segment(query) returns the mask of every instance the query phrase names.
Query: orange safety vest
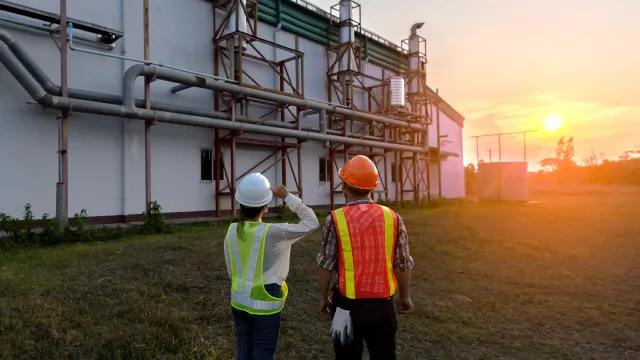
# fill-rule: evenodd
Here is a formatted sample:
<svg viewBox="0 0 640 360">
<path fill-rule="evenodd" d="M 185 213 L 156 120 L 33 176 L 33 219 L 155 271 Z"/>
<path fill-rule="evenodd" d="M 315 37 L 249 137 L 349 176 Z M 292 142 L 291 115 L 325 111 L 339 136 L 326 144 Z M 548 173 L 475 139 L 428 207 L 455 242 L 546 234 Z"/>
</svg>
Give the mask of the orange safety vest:
<svg viewBox="0 0 640 360">
<path fill-rule="evenodd" d="M 393 268 L 393 262 L 398 222 L 396 213 L 388 208 L 377 204 L 360 204 L 347 206 L 331 212 L 337 230 L 339 253 L 339 289 L 343 296 L 351 299 L 374 298 L 386 298 L 394 295 L 397 288 L 397 282 Z"/>
</svg>

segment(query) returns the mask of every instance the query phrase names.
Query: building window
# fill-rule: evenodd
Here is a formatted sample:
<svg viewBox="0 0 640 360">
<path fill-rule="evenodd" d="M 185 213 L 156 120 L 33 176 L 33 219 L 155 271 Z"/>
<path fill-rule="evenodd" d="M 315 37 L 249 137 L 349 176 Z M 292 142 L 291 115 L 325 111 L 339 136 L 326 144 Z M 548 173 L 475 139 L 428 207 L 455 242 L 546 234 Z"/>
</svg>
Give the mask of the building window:
<svg viewBox="0 0 640 360">
<path fill-rule="evenodd" d="M 319 158 L 319 181 L 322 182 L 326 182 L 328 178 L 328 162 L 326 158 Z"/>
<path fill-rule="evenodd" d="M 392 163 L 391 166 L 391 179 L 392 183 L 396 183 L 397 181 L 397 176 L 398 168 L 396 165 L 396 163 Z"/>
<path fill-rule="evenodd" d="M 214 156 L 215 152 L 211 149 L 201 149 L 201 181 L 205 181 L 224 180 L 224 162 L 220 158 L 220 166 L 219 171 L 215 177 L 215 172 L 216 164 L 214 160 Z"/>
</svg>

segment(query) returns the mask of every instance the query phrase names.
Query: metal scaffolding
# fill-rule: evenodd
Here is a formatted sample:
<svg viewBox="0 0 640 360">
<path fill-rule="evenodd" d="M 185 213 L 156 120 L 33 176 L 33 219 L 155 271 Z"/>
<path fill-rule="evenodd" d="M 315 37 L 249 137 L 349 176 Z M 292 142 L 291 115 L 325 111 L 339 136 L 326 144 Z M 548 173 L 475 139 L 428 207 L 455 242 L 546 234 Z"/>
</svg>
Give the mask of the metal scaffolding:
<svg viewBox="0 0 640 360">
<path fill-rule="evenodd" d="M 213 2 L 214 26 L 213 44 L 214 75 L 232 79 L 240 86 L 262 90 L 304 99 L 304 55 L 299 49 L 299 40 L 296 35 L 295 49 L 258 37 L 258 1 L 230 0 Z M 224 177 L 215 176 L 215 202 L 216 216 L 221 216 L 221 196 L 230 196 L 232 214 L 236 215 L 236 205 L 234 197 L 237 182 L 253 171 L 267 171 L 280 162 L 282 183 L 287 187 L 287 166 L 293 177 L 295 189 L 290 192 L 303 198 L 301 140 L 282 137 L 277 141 L 246 137 L 240 132 L 231 131 L 223 135 L 220 130 L 214 129 L 215 174 L 224 173 Z M 302 107 L 267 101 L 242 94 L 235 94 L 217 90 L 214 94 L 214 110 L 230 114 L 230 120 L 235 121 L 240 117 L 248 118 L 256 116 L 250 114 L 251 104 L 267 107 L 267 111 L 257 117 L 266 122 L 269 117 L 275 116 L 282 123 L 293 124 L 297 130 L 301 130 Z M 271 152 L 248 170 L 238 176 L 236 169 L 236 154 L 238 146 L 268 148 Z M 270 89 L 259 84 L 243 64 L 248 60 L 260 63 L 276 75 L 279 83 L 279 89 Z M 259 43 L 288 54 L 283 61 L 269 60 L 258 47 Z M 222 148 L 229 150 L 229 168 L 222 160 Z M 295 72 L 293 81 L 287 65 L 291 63 L 295 65 Z M 295 171 L 291 158 L 294 152 L 297 158 L 297 168 Z M 216 20 L 216 12 L 225 14 L 220 22 Z"/>
<path fill-rule="evenodd" d="M 330 103 L 335 99 L 342 106 L 368 113 L 377 114 L 411 123 L 424 125 L 423 131 L 384 124 L 370 120 L 356 119 L 347 116 L 331 115 L 329 119 L 329 128 L 340 130 L 344 136 L 376 137 L 379 141 L 387 143 L 402 143 L 418 147 L 428 148 L 428 127 L 432 122 L 428 109 L 431 100 L 426 83 L 426 41 L 415 33 L 422 24 L 413 25 L 411 37 L 403 42 L 408 48 L 403 48 L 396 62 L 396 68 L 391 71 L 382 69 L 380 78 L 366 73 L 363 67 L 363 59 L 367 59 L 367 37 L 361 37 L 356 41 L 355 32 L 362 33 L 360 22 L 360 4 L 349 0 L 342 0 L 331 8 L 332 20 L 328 29 L 328 34 L 338 29 L 340 43 L 326 48 L 328 66 L 327 75 L 327 95 Z M 425 199 L 430 199 L 430 175 L 431 151 L 421 154 L 417 152 L 397 150 L 387 150 L 371 147 L 366 148 L 341 144 L 330 143 L 329 162 L 336 170 L 353 155 L 366 155 L 375 163 L 379 170 L 380 188 L 374 191 L 380 199 L 389 200 L 388 153 L 393 152 L 392 179 L 396 184 L 395 201 L 406 201 L 405 193 L 412 193 L 411 200 L 418 203 Z M 401 76 L 409 82 L 407 95 L 410 106 L 393 106 L 391 101 L 392 92 L 390 82 L 391 76 Z M 341 193 L 333 170 L 329 176 L 331 191 L 330 207 L 335 207 L 335 195 Z M 356 97 L 358 93 L 364 94 L 364 99 L 359 106 Z M 437 153 L 435 157 L 439 164 L 439 157 Z M 337 10 L 338 16 L 332 15 Z"/>
<path fill-rule="evenodd" d="M 359 3 L 349 0 L 342 0 L 330 10 L 339 12 L 339 16 L 313 11 L 328 18 L 326 44 L 316 30 L 312 34 L 292 25 L 291 16 L 282 11 L 280 0 L 276 4 L 274 20 L 268 20 L 267 7 L 256 0 L 213 0 L 213 76 L 152 61 L 149 57 L 149 0 L 143 1 L 144 60 L 78 48 L 73 45 L 72 27 L 99 35 L 97 43 L 111 44 L 122 36 L 120 32 L 66 17 L 66 0 L 60 0 L 60 28 L 36 28 L 53 34 L 59 31 L 61 42 L 61 85 L 55 85 L 26 52 L 8 33 L 0 31 L 0 39 L 8 48 L 0 48 L 0 61 L 39 105 L 59 110 L 60 129 L 57 215 L 61 228 L 68 225 L 67 115 L 72 111 L 145 121 L 145 202 L 147 215 L 151 210 L 151 128 L 157 122 L 213 128 L 212 164 L 216 216 L 222 216 L 221 198 L 229 195 L 232 213 L 237 214 L 234 197 L 236 182 L 252 171 L 264 172 L 280 164 L 282 184 L 287 185 L 288 176 L 292 177 L 295 185 L 294 193 L 303 198 L 301 149 L 303 141 L 320 141 L 329 149 L 328 172 L 331 208 L 336 206 L 335 194 L 340 194 L 335 171 L 354 154 L 366 155 L 377 165 L 380 175 L 380 187 L 374 191 L 380 199 L 389 200 L 389 180 L 396 183 L 396 200 L 417 202 L 430 197 L 430 167 L 433 161 L 440 163 L 440 137 L 439 106 L 449 106 L 426 85 L 426 41 L 416 33 L 422 24 L 412 26 L 411 35 L 401 46 L 384 53 L 380 46 L 390 46 L 389 42 L 360 27 Z M 132 66 L 124 74 L 122 96 L 67 87 L 67 39 L 68 49 L 142 64 Z M 327 102 L 304 97 L 304 53 L 300 51 L 299 36 L 326 45 L 327 66 Z M 194 87 L 213 91 L 214 111 L 203 110 L 151 101 L 150 83 L 157 79 L 174 83 L 171 92 L 175 93 Z M 295 35 L 295 49 L 258 37 L 258 20 L 276 21 L 276 33 L 282 29 Z M 268 154 L 242 174 L 237 174 L 237 149 L 256 147 L 271 149 Z M 53 15 L 14 4 L 7 8 L 8 2 L 0 0 L 0 10 L 38 19 Z M 249 69 L 257 64 L 262 75 L 269 67 L 274 77 L 274 88 L 261 85 Z M 134 84 L 137 77 L 145 78 L 145 98 L 135 99 Z M 301 125 L 302 116 L 318 113 L 318 127 Z M 438 146 L 429 144 L 428 124 L 436 124 Z M 364 65 L 368 62 L 380 67 L 379 74 L 368 73 Z M 266 57 L 264 47 L 273 49 L 273 59 Z M 277 140 L 251 137 L 246 134 L 277 137 Z M 229 151 L 228 163 L 224 162 L 222 151 Z M 291 157 L 296 153 L 297 170 Z M 390 160 L 392 179 L 388 179 Z M 410 198 L 405 198 L 405 192 L 413 193 Z M 19 22 L 28 28 L 35 25 Z M 276 51 L 286 55 L 278 58 Z M 262 114 L 249 114 L 265 110 Z"/>
</svg>

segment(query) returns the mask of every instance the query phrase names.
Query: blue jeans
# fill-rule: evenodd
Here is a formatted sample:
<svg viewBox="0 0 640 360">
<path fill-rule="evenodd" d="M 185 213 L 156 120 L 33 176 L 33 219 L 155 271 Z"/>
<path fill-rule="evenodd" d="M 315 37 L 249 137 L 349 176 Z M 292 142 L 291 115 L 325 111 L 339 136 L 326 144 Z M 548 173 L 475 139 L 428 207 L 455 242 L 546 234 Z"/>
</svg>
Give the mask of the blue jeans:
<svg viewBox="0 0 640 360">
<path fill-rule="evenodd" d="M 279 334 L 281 319 L 281 312 L 270 315 L 253 315 L 241 310 L 232 308 L 232 313 L 235 325 L 235 332 L 237 344 L 237 360 L 273 360 L 276 351 Z M 281 287 L 276 284 L 269 284 L 264 287 L 273 297 L 282 297 Z"/>
</svg>

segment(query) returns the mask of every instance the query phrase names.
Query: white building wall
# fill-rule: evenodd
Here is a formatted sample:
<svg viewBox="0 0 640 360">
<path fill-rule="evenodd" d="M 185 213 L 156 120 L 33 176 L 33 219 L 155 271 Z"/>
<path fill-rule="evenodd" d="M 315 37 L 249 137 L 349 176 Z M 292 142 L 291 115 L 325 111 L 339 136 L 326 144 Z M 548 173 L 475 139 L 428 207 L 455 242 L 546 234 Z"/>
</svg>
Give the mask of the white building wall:
<svg viewBox="0 0 640 360">
<path fill-rule="evenodd" d="M 91 216 L 143 213 L 145 205 L 144 148 L 144 122 L 73 112 L 69 122 L 69 216 L 85 208 Z M 36 215 L 55 214 L 55 190 L 58 173 L 56 111 L 27 104 L 31 99 L 4 67 L 0 66 L 0 169 L 0 212 L 19 217 L 25 203 L 30 202 Z M 184 212 L 214 210 L 215 206 L 215 183 L 200 181 L 200 150 L 213 147 L 214 131 L 210 129 L 157 123 L 151 130 L 151 183 L 152 199 L 158 201 L 166 212 Z M 211 4 L 200 0 L 183 0 L 177 7 L 174 0 L 153 0 L 150 9 L 150 47 L 152 60 L 205 73 L 213 73 L 212 39 L 213 31 Z M 123 25 L 119 1 L 74 0 L 68 2 L 68 16 L 124 31 L 125 35 L 110 54 L 123 54 L 123 46 L 128 57 L 143 58 L 143 38 L 142 7 L 139 2 L 124 1 L 126 17 Z M 69 51 L 69 87 L 121 95 L 123 71 L 135 63 Z M 60 84 L 60 67 L 59 52 L 51 37 L 39 32 L 0 23 L 0 28 L 8 30 L 34 58 L 54 83 Z M 319 182 L 319 157 L 328 158 L 329 149 L 317 142 L 307 142 L 302 145 L 302 182 L 305 202 L 311 205 L 325 205 L 330 203 L 329 182 Z M 326 102 L 326 74 L 327 64 L 325 48 L 300 37 L 300 50 L 305 53 L 305 96 Z M 168 89 L 175 84 L 158 81 L 151 84 L 153 101 L 177 104 L 202 109 L 213 109 L 213 91 L 194 88 L 173 95 Z M 452 158 L 443 163 L 443 196 L 458 197 L 464 195 L 462 158 Z M 236 176 L 243 174 L 273 150 L 238 146 L 236 152 Z M 266 64 L 244 61 L 244 68 L 261 86 L 274 87 L 275 74 Z M 444 149 L 462 155 L 461 128 L 441 113 L 442 133 L 447 132 L 454 143 Z M 259 35 L 269 41 L 274 41 L 291 48 L 295 47 L 295 36 L 282 30 L 274 35 L 274 28 L 260 22 Z M 58 12 L 58 1 L 22 0 L 21 4 L 52 12 Z M 266 46 L 256 45 L 267 58 L 280 60 L 291 55 Z M 282 183 L 280 162 L 264 174 L 274 183 Z M 395 185 L 391 181 L 391 166 L 393 158 L 391 152 L 388 156 L 388 186 L 391 199 L 395 198 Z M 380 76 L 382 71 L 375 65 L 365 64 L 365 72 Z M 290 189 L 295 189 L 294 176 L 287 163 L 287 184 Z M 317 126 L 318 115 L 304 117 L 303 125 Z M 137 79 L 137 97 L 143 98 L 143 79 Z M 297 176 L 297 158 L 295 150 L 291 154 L 291 163 Z M 228 150 L 223 150 L 224 161 L 229 172 L 230 155 Z M 360 93 L 354 97 L 360 106 L 364 105 L 364 95 Z M 295 67 L 292 61 L 288 69 L 295 84 Z M 273 158 L 253 171 L 262 171 L 273 162 Z M 222 197 L 222 208 L 229 208 L 229 196 Z M 278 141 L 277 137 L 255 136 Z M 432 178 L 436 175 L 436 167 L 432 166 Z M 342 203 L 341 196 L 336 196 L 336 203 Z M 189 19 L 187 25 L 177 19 Z"/>
<path fill-rule="evenodd" d="M 440 118 L 440 131 L 441 135 L 449 135 L 441 140 L 441 151 L 458 154 L 458 157 L 448 157 L 441 162 L 442 182 L 442 196 L 448 199 L 461 198 L 465 197 L 464 163 L 463 160 L 463 144 L 461 127 L 441 111 Z"/>
</svg>

